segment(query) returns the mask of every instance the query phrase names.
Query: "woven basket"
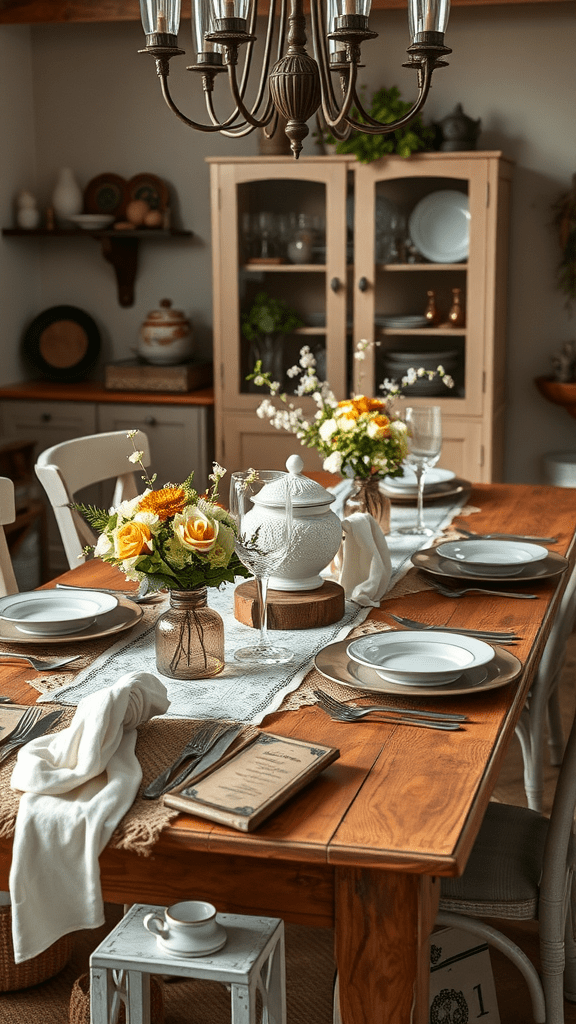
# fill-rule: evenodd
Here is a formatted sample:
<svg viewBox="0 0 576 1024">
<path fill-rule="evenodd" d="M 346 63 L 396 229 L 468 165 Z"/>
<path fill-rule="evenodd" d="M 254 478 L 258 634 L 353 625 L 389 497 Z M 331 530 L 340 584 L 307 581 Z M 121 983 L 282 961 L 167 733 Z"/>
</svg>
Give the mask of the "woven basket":
<svg viewBox="0 0 576 1024">
<path fill-rule="evenodd" d="M 69 935 L 64 936 L 39 955 L 19 964 L 15 964 L 12 937 L 12 919 L 10 906 L 0 906 L 0 992 L 14 991 L 36 985 L 58 974 L 69 961 L 73 950 L 73 937 Z"/>
<path fill-rule="evenodd" d="M 69 1016 L 69 1024 L 90 1024 L 90 1005 L 89 974 L 85 973 L 75 981 L 71 994 Z M 164 1006 L 163 985 L 161 979 L 151 975 L 151 1009 L 150 1018 L 153 1024 L 164 1024 Z M 126 1013 L 123 1001 L 120 1006 L 117 1024 L 126 1024 Z"/>
</svg>

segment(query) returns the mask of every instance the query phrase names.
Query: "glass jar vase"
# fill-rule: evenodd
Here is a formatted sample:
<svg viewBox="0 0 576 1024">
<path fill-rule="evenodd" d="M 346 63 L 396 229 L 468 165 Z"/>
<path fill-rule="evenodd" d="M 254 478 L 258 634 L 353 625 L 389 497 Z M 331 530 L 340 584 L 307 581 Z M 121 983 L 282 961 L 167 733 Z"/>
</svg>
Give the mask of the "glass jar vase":
<svg viewBox="0 0 576 1024">
<path fill-rule="evenodd" d="M 379 489 L 379 481 L 377 477 L 364 478 L 354 477 L 352 490 L 344 505 L 344 516 L 347 517 L 355 513 L 370 513 L 386 535 L 390 532 L 390 520 L 391 506 L 390 499 Z"/>
<path fill-rule="evenodd" d="M 158 618 L 155 630 L 156 665 L 160 673 L 173 679 L 197 679 L 214 676 L 221 672 L 224 666 L 224 624 L 221 616 L 207 605 L 207 587 L 201 587 L 188 591 L 169 591 L 170 608 Z"/>
</svg>

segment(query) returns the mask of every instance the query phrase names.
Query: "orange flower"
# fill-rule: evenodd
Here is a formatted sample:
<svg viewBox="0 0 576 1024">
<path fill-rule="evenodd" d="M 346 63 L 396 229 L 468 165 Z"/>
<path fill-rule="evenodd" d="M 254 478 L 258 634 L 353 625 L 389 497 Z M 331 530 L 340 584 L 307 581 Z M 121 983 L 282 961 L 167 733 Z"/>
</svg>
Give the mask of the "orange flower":
<svg viewBox="0 0 576 1024">
<path fill-rule="evenodd" d="M 346 418 L 355 420 L 359 418 L 359 414 L 354 401 L 349 400 L 339 402 L 337 408 L 340 414 L 346 417 Z"/>
<path fill-rule="evenodd" d="M 116 534 L 116 553 L 118 558 L 123 559 L 132 558 L 145 553 L 151 553 L 152 549 L 151 540 L 152 536 L 148 526 L 139 522 L 128 522 L 119 528 Z"/>
<path fill-rule="evenodd" d="M 141 500 L 138 507 L 140 511 L 147 511 L 158 515 L 159 519 L 163 521 L 182 511 L 187 502 L 187 497 L 185 491 L 180 487 L 166 487 L 156 491 L 152 491 Z"/>
<path fill-rule="evenodd" d="M 375 415 L 371 423 L 375 424 L 378 429 L 378 437 L 386 437 L 390 435 L 390 421 L 388 417 L 384 415 Z"/>
</svg>

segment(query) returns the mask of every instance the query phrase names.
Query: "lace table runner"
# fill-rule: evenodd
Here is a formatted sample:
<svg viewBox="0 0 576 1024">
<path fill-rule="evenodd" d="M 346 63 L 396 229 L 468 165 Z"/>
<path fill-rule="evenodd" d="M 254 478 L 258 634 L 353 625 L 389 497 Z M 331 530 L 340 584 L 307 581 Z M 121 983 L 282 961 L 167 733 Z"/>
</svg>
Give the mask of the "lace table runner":
<svg viewBox="0 0 576 1024">
<path fill-rule="evenodd" d="M 177 681 L 160 675 L 156 669 L 154 646 L 154 622 L 166 604 L 158 605 L 156 614 L 148 612 L 143 621 L 75 675 L 67 674 L 67 683 L 57 689 L 48 688 L 38 701 L 77 705 L 83 697 L 113 683 L 127 671 L 148 671 L 158 676 L 166 686 L 171 704 L 165 717 L 194 719 L 220 717 L 260 724 L 267 715 L 279 709 L 287 696 L 297 689 L 313 667 L 314 657 L 322 648 L 345 637 L 365 620 L 370 610 L 346 601 L 344 618 L 334 624 L 313 629 L 281 632 L 282 644 L 293 649 L 295 657 L 290 664 L 275 666 L 244 666 L 234 661 L 234 650 L 247 644 L 248 628 L 233 617 L 233 585 L 229 584 L 219 591 L 215 589 L 209 592 L 209 605 L 223 616 L 225 629 L 225 668 L 219 676 L 204 680 Z M 387 537 L 392 563 L 391 592 L 411 566 L 410 559 L 413 553 L 431 544 L 431 537 L 393 536 L 394 529 L 413 521 L 416 513 L 415 507 L 392 507 L 391 535 Z M 425 522 L 439 536 L 463 507 L 465 496 L 438 501 L 425 508 Z M 251 629 L 250 636 L 255 638 L 257 634 Z"/>
</svg>

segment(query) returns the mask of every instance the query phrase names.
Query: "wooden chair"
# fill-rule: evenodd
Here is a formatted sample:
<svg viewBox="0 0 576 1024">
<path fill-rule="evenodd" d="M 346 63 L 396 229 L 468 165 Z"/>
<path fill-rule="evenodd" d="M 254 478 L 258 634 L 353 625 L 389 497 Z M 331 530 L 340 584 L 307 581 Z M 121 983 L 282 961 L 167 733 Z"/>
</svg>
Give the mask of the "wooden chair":
<svg viewBox="0 0 576 1024">
<path fill-rule="evenodd" d="M 573 832 L 576 803 L 576 719 L 575 715 L 560 771 L 550 820 L 529 808 L 491 802 L 462 878 L 443 879 L 437 923 L 467 930 L 495 946 L 515 964 L 524 976 L 531 994 L 534 1020 L 541 1024 L 564 1024 L 564 998 L 576 1003 L 576 947 L 573 928 L 573 870 L 576 848 Z M 538 920 L 541 967 L 541 978 L 523 951 L 499 931 L 477 919 L 481 917 L 515 920 Z"/>
<path fill-rule="evenodd" d="M 91 485 L 117 477 L 111 504 L 116 505 L 137 496 L 145 487 L 137 481 L 128 461 L 132 448 L 124 430 L 75 438 L 53 446 L 39 455 L 35 467 L 35 471 L 47 494 L 55 515 L 70 568 L 74 568 L 86 560 L 85 546 L 94 544 L 96 539 L 91 529 L 84 520 L 70 505 L 78 491 Z M 143 452 L 142 461 L 146 467 L 151 463 L 148 437 L 138 430 L 133 438 L 136 449 Z"/>
<path fill-rule="evenodd" d="M 524 764 L 524 785 L 529 807 L 537 811 L 542 811 L 544 783 L 543 775 L 544 739 L 545 727 L 548 722 L 548 746 L 551 765 L 559 765 L 563 762 L 564 740 L 558 697 L 558 685 L 563 665 L 567 641 L 576 621 L 576 570 L 572 570 L 527 701 L 515 730 L 521 745 Z"/>
<path fill-rule="evenodd" d="M 18 587 L 15 576 L 3 526 L 13 523 L 16 517 L 14 484 L 8 477 L 0 477 L 0 598 L 18 592 Z"/>
</svg>

